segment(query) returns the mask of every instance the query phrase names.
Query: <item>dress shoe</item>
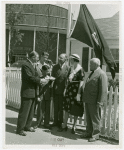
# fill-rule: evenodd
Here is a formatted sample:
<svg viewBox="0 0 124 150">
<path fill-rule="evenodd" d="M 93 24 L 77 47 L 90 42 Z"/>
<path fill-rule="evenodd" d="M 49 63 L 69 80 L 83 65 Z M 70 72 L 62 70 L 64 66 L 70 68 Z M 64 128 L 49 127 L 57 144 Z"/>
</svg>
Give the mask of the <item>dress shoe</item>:
<svg viewBox="0 0 124 150">
<path fill-rule="evenodd" d="M 93 137 L 91 138 L 90 139 L 89 137 L 88 142 L 96 142 L 94 141 L 99 140 Z"/>
<path fill-rule="evenodd" d="M 71 133 L 74 134 L 75 134 L 75 128 L 72 128 Z"/>
<path fill-rule="evenodd" d="M 86 132 L 84 133 L 79 137 L 84 138 L 91 138 L 92 136 L 92 135 Z"/>
<path fill-rule="evenodd" d="M 47 124 L 49 125 L 44 125 L 44 128 L 49 129 L 51 129 L 51 125 Z"/>
<path fill-rule="evenodd" d="M 19 131 L 21 132 L 16 132 L 16 134 L 18 134 L 22 136 L 26 136 L 27 134 L 23 131 Z"/>
<path fill-rule="evenodd" d="M 40 126 L 38 125 L 37 125 L 32 128 L 36 129 Z"/>
<path fill-rule="evenodd" d="M 58 124 L 56 123 L 54 123 L 49 126 L 53 127 L 58 127 Z"/>
<path fill-rule="evenodd" d="M 28 128 L 23 129 L 26 131 L 32 132 L 35 132 L 35 129 L 32 127 Z"/>
<path fill-rule="evenodd" d="M 62 127 L 57 130 L 58 132 L 67 131 L 68 127 L 66 126 L 67 127 L 63 128 Z"/>
</svg>

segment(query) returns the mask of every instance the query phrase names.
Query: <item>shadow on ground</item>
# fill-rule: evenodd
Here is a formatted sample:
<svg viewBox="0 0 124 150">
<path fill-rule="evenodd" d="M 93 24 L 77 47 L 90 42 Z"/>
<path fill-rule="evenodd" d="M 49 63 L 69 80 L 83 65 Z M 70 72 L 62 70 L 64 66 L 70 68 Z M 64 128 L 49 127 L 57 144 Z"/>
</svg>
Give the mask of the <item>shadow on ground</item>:
<svg viewBox="0 0 124 150">
<path fill-rule="evenodd" d="M 41 128 L 43 132 L 47 132 L 55 136 L 56 136 L 56 138 L 62 137 L 60 138 L 66 138 L 72 140 L 76 140 L 81 139 L 80 136 L 85 130 L 81 129 L 77 129 L 76 132 L 76 134 L 72 134 L 71 132 L 71 128 L 69 127 L 70 128 L 66 131 L 60 132 L 56 131 L 59 129 L 56 127 L 55 127 L 50 130 L 43 128 Z M 6 120 L 6 132 L 7 132 L 11 133 L 16 134 L 16 132 L 17 118 L 15 117 L 7 117 Z M 100 141 L 103 141 L 109 144 L 116 145 L 120 144 L 119 143 L 118 141 L 112 140 L 102 137 L 100 137 Z M 10 107 L 6 107 L 6 109 L 11 110 L 15 112 L 18 112 L 18 110 Z M 36 125 L 36 121 L 35 120 L 34 122 L 35 118 L 32 123 L 32 126 Z M 86 140 L 88 139 L 84 139 L 82 140 Z"/>
<path fill-rule="evenodd" d="M 53 129 L 52 127 L 51 134 L 56 136 L 65 138 L 73 140 L 82 139 L 80 137 L 81 133 L 82 132 L 78 133 L 80 132 L 77 132 L 74 134 L 71 133 L 71 129 L 69 127 L 67 131 L 60 132 L 56 131 L 59 129 L 55 127 Z M 85 139 L 83 140 L 88 140 L 86 139 Z"/>
<path fill-rule="evenodd" d="M 16 126 L 13 126 L 9 124 L 6 124 L 6 132 L 13 133 L 15 134 L 16 132 Z"/>
</svg>

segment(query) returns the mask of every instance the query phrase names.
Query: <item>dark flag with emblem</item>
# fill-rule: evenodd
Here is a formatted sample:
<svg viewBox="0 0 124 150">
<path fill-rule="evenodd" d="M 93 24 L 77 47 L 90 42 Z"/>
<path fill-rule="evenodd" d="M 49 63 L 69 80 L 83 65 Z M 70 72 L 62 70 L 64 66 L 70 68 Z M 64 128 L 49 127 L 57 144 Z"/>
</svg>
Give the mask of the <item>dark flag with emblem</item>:
<svg viewBox="0 0 124 150">
<path fill-rule="evenodd" d="M 80 4 L 80 9 L 78 18 L 73 31 L 72 32 L 71 37 L 84 43 L 91 47 L 93 47 L 96 57 L 100 59 L 101 60 L 101 64 L 104 64 L 104 60 L 106 62 L 109 67 L 111 73 L 113 78 L 115 77 L 115 74 L 116 64 L 109 48 L 106 41 L 105 40 L 101 32 L 92 16 L 86 6 L 87 5 L 82 4 L 81 6 Z"/>
</svg>

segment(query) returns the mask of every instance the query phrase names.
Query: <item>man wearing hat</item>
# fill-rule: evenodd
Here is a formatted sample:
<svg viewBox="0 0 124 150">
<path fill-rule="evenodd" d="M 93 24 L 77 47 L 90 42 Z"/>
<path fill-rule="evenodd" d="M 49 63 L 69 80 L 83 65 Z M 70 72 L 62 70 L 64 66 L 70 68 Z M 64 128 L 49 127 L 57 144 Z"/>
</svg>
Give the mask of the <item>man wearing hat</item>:
<svg viewBox="0 0 124 150">
<path fill-rule="evenodd" d="M 55 79 L 53 87 L 53 91 L 54 103 L 54 124 L 53 122 L 52 126 L 58 126 L 60 129 L 63 121 L 63 97 L 64 99 L 63 95 L 66 83 L 67 75 L 68 75 L 69 67 L 66 63 L 67 59 L 67 55 L 65 54 L 60 54 L 59 59 L 59 60 L 58 64 L 54 65 L 53 68 L 52 72 L 52 76 L 56 78 Z"/>
</svg>

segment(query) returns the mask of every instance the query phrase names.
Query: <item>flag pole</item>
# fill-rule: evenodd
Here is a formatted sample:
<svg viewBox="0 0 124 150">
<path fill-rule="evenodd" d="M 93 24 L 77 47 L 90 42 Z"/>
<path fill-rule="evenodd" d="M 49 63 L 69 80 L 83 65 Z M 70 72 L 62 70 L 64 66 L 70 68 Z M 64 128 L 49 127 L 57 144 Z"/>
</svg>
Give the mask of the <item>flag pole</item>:
<svg viewBox="0 0 124 150">
<path fill-rule="evenodd" d="M 66 54 L 69 58 L 70 50 L 70 37 L 69 34 L 70 36 L 71 26 L 71 12 L 72 8 L 71 4 L 68 4 L 68 18 L 67 29 L 66 42 Z"/>
<path fill-rule="evenodd" d="M 58 29 L 57 40 L 57 48 L 56 59 L 56 63 L 58 63 L 58 57 L 59 45 L 59 31 Z"/>
</svg>

